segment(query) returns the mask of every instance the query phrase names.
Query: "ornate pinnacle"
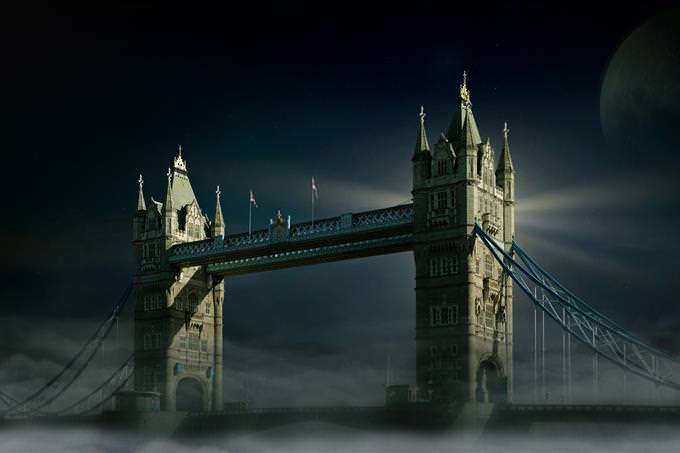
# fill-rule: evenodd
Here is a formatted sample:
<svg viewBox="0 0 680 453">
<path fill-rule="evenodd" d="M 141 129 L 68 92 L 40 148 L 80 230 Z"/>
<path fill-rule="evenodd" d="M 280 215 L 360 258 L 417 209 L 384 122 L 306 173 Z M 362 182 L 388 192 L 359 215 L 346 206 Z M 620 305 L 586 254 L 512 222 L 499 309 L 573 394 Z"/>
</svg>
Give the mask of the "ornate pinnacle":
<svg viewBox="0 0 680 453">
<path fill-rule="evenodd" d="M 421 104 L 419 115 L 419 119 L 420 121 L 414 156 L 418 156 L 420 152 L 429 152 L 430 147 L 428 142 L 427 135 L 425 127 L 425 115 L 424 108 Z"/>
<path fill-rule="evenodd" d="M 186 163 L 182 156 L 182 147 L 180 144 L 178 147 L 178 156 L 174 158 L 174 160 L 173 165 L 175 169 L 177 169 L 185 171 L 187 170 Z"/>
<path fill-rule="evenodd" d="M 220 188 L 220 187 L 218 184 L 216 190 L 216 195 L 219 200 L 219 198 L 221 193 Z"/>
<path fill-rule="evenodd" d="M 469 92 L 467 88 L 467 75 L 466 71 L 463 71 L 463 82 L 460 86 L 460 99 L 464 104 L 469 105 L 470 103 L 470 96 Z"/>
<path fill-rule="evenodd" d="M 166 175 L 168 180 L 169 185 L 170 184 L 172 176 L 172 173 L 170 168 L 168 166 L 168 170 Z"/>
<path fill-rule="evenodd" d="M 142 211 L 146 210 L 146 207 L 144 199 L 143 190 L 143 183 L 144 183 L 141 173 L 139 176 L 138 185 L 139 183 L 138 204 L 137 209 L 138 211 Z"/>
<path fill-rule="evenodd" d="M 504 126 L 503 133 L 504 139 L 507 143 L 509 131 L 507 124 L 507 121 L 505 123 L 504 121 Z"/>
</svg>

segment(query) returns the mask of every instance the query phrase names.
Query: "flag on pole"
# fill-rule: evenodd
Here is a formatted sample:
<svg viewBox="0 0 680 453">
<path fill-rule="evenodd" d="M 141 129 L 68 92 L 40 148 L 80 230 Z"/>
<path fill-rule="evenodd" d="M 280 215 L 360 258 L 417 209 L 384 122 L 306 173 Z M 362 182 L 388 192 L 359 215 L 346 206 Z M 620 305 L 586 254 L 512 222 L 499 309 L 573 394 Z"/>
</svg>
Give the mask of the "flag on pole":
<svg viewBox="0 0 680 453">
<path fill-rule="evenodd" d="M 250 190 L 249 195 L 249 201 L 253 206 L 257 208 L 258 206 L 254 195 L 252 190 Z"/>
<path fill-rule="evenodd" d="M 312 194 L 313 200 L 319 201 L 318 200 L 318 188 L 317 188 L 314 176 L 312 176 L 311 182 Z"/>
</svg>

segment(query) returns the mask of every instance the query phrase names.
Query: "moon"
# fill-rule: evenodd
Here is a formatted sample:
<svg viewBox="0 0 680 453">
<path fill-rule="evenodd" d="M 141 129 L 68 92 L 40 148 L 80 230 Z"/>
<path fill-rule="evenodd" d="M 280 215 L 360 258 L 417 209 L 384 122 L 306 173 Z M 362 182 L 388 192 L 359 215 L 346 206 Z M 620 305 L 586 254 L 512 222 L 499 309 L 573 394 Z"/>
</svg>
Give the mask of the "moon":
<svg viewBox="0 0 680 453">
<path fill-rule="evenodd" d="M 603 135 L 609 151 L 627 160 L 642 156 L 646 158 L 662 158 L 676 152 L 680 141 L 680 9 L 675 9 L 654 17 L 643 24 L 626 38 L 612 56 L 604 75 L 600 96 L 600 118 Z"/>
</svg>

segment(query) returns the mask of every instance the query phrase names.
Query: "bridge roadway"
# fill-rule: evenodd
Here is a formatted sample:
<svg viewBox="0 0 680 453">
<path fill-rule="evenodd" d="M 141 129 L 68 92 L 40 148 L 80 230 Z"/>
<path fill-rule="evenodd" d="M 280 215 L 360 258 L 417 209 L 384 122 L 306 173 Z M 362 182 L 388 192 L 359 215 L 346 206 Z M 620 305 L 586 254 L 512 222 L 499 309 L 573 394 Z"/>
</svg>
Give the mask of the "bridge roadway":
<svg viewBox="0 0 680 453">
<path fill-rule="evenodd" d="M 151 433 L 156 435 L 186 437 L 235 434 L 264 431 L 279 427 L 309 422 L 317 422 L 371 431 L 399 430 L 404 431 L 443 431 L 472 429 L 476 432 L 506 432 L 519 435 L 530 434 L 532 426 L 538 424 L 626 424 L 649 425 L 680 425 L 680 406 L 624 405 L 535 405 L 531 404 L 481 405 L 480 415 L 463 420 L 458 419 L 459 414 L 467 412 L 452 408 L 433 407 L 424 403 L 395 407 L 374 406 L 308 407 L 240 409 L 211 412 L 186 413 L 178 412 L 146 412 L 106 411 L 101 414 L 82 416 L 48 416 L 25 419 L 0 419 L 0 429 L 36 424 L 64 427 L 76 426 L 81 428 L 86 426 L 103 427 Z"/>
<path fill-rule="evenodd" d="M 291 225 L 286 221 L 274 223 L 267 229 L 254 231 L 250 234 L 242 233 L 175 245 L 169 251 L 168 261 L 173 265 L 183 267 L 204 265 L 210 274 L 231 275 L 325 262 L 411 250 L 413 246 L 413 204 L 405 204 L 383 209 L 354 213 Z"/>
<path fill-rule="evenodd" d="M 476 423 L 484 427 L 484 431 L 510 431 L 514 433 L 528 433 L 532 425 L 539 423 L 637 424 L 680 425 L 680 406 L 622 405 L 544 405 L 518 404 L 488 405 L 491 413 L 476 420 L 457 420 L 458 411 L 431 407 L 426 404 L 413 404 L 406 407 L 314 407 L 249 409 L 188 414 L 179 427 L 177 435 L 200 435 L 214 433 L 261 431 L 281 426 L 313 421 L 368 430 L 398 429 L 403 430 L 442 430 L 460 428 Z"/>
</svg>

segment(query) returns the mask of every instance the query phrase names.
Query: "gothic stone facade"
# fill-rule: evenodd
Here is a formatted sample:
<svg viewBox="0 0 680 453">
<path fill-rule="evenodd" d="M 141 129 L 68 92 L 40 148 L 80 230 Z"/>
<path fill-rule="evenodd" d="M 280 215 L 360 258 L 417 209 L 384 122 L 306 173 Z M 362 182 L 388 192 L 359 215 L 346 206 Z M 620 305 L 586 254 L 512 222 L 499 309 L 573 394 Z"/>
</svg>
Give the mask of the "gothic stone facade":
<svg viewBox="0 0 680 453">
<path fill-rule="evenodd" d="M 504 128 L 501 154 L 495 169 L 495 152 L 488 138 L 482 142 L 472 110 L 466 82 L 461 85 L 457 108 L 447 134 L 442 134 L 432 151 L 428 142 L 422 110 L 416 148 L 413 155 L 414 251 L 416 274 L 416 377 L 421 399 L 444 404 L 489 403 L 509 400 L 512 386 L 512 283 L 472 230 L 477 222 L 509 251 L 514 233 L 515 176 L 508 144 L 508 129 Z M 164 204 L 151 199 L 148 208 L 144 198 L 141 178 L 133 231 L 137 267 L 134 279 L 135 315 L 135 386 L 137 390 L 151 390 L 160 392 L 162 410 L 218 410 L 222 408 L 222 305 L 224 297 L 224 283 L 220 277 L 206 274 L 204 267 L 173 268 L 168 263 L 166 254 L 174 244 L 224 236 L 224 225 L 218 193 L 213 222 L 203 214 L 194 195 L 181 151 L 168 172 L 168 183 Z M 185 383 L 201 396 L 199 408 L 187 408 L 176 398 Z"/>
<path fill-rule="evenodd" d="M 464 81 L 460 88 L 459 105 L 447 133 L 442 135 L 431 153 L 426 133 L 423 112 L 415 151 L 412 159 L 415 220 L 416 309 L 417 383 L 426 400 L 445 403 L 501 402 L 511 399 L 512 360 L 512 283 L 484 245 L 472 232 L 477 222 L 509 251 L 514 232 L 514 192 L 515 177 L 508 145 L 507 125 L 503 132 L 503 145 L 498 165 L 494 170 L 495 152 L 488 139 L 482 142 L 472 110 L 469 93 Z"/>
<path fill-rule="evenodd" d="M 166 258 L 167 251 L 175 244 L 222 236 L 224 229 L 218 194 L 215 219 L 212 223 L 202 212 L 194 195 L 180 148 L 179 156 L 174 159 L 172 170 L 168 170 L 168 183 L 164 204 L 151 199 L 148 208 L 143 193 L 141 175 L 137 210 L 133 223 L 133 241 L 137 268 L 134 276 L 135 324 L 135 390 L 160 392 L 161 409 L 170 411 L 186 409 L 197 410 L 220 410 L 222 406 L 222 347 L 222 306 L 224 294 L 224 284 L 222 280 L 206 274 L 203 267 L 171 268 Z M 188 401 L 194 401 L 190 407 L 178 407 L 177 397 L 185 388 Z"/>
</svg>

